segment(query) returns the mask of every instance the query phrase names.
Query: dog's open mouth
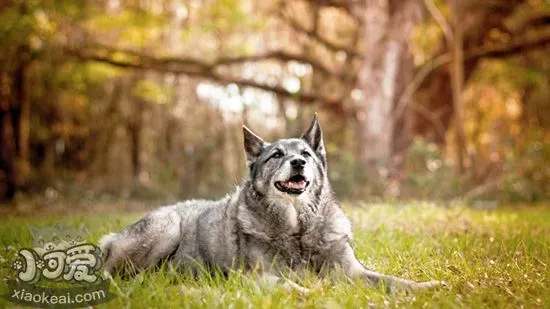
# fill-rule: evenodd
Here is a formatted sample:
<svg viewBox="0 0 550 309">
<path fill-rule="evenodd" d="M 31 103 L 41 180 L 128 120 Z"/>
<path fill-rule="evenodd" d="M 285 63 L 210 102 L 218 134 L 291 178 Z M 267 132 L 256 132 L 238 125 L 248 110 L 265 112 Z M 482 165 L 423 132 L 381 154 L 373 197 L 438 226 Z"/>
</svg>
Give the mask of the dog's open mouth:
<svg viewBox="0 0 550 309">
<path fill-rule="evenodd" d="M 285 181 L 279 181 L 275 182 L 275 187 L 280 191 L 291 194 L 300 194 L 304 192 L 309 184 L 309 183 L 303 175 L 294 175 L 296 176 L 292 176 L 289 180 Z"/>
</svg>

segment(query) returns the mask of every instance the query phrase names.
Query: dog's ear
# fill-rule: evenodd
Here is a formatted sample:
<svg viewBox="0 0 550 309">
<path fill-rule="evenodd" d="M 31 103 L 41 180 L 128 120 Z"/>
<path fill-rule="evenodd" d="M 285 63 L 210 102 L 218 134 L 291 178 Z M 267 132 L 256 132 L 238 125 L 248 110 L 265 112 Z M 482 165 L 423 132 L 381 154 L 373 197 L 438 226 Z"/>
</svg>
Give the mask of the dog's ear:
<svg viewBox="0 0 550 309">
<path fill-rule="evenodd" d="M 326 164 L 326 153 L 324 145 L 322 130 L 317 117 L 317 113 L 316 112 L 310 126 L 304 134 L 303 134 L 301 138 L 306 141 L 315 152 L 322 161 L 325 166 Z"/>
<path fill-rule="evenodd" d="M 40 229 L 36 227 L 32 226 L 28 228 L 30 229 L 29 230 L 33 238 L 38 238 L 40 235 Z"/>
<path fill-rule="evenodd" d="M 265 145 L 265 142 L 258 136 L 245 126 L 243 125 L 244 146 L 247 158 L 247 161 L 249 165 L 254 162 L 257 157 L 259 156 Z"/>
</svg>

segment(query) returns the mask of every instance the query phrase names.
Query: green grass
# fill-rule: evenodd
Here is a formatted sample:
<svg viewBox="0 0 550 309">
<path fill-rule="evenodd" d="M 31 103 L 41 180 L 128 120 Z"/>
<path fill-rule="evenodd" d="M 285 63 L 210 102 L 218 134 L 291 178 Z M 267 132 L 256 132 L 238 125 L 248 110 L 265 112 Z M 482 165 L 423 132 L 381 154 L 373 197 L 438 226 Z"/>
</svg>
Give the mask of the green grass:
<svg viewBox="0 0 550 309">
<path fill-rule="evenodd" d="M 550 307 L 550 290 L 548 286 L 550 255 L 550 208 L 542 207 L 503 208 L 491 211 L 470 209 L 463 207 L 444 208 L 429 204 L 408 204 L 404 205 L 374 205 L 345 208 L 354 226 L 354 245 L 357 254 L 367 267 L 381 272 L 417 280 L 437 279 L 446 281 L 450 286 L 439 290 L 418 292 L 411 294 L 388 294 L 358 282 L 319 281 L 312 276 L 304 279 L 299 283 L 314 290 L 306 296 L 277 287 L 271 290 L 259 287 L 245 275 L 233 274 L 227 279 L 204 275 L 197 280 L 176 274 L 168 269 L 157 272 L 149 272 L 128 280 L 116 280 L 121 290 L 116 299 L 97 307 L 116 308 L 170 308 L 174 307 L 235 308 L 267 308 L 318 307 L 327 308 L 396 307 L 495 308 Z M 91 233 L 90 240 L 95 241 L 104 233 L 117 230 L 138 218 L 140 214 L 88 214 L 63 217 L 4 218 L 0 226 L 0 278 L 8 277 L 10 264 L 18 249 L 32 244 L 28 229 L 29 225 L 44 226 L 60 222 L 68 225 L 85 224 Z M 14 307 L 9 303 L 0 299 L 0 307 Z M 8 289 L 2 283 L 0 289 L 2 294 Z"/>
</svg>

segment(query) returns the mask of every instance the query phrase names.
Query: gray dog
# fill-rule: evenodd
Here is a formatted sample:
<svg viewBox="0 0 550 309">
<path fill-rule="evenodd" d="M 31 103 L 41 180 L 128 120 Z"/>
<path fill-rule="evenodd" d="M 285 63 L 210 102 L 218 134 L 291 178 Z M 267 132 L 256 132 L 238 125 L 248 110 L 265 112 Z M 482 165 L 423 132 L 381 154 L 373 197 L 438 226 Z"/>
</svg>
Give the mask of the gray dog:
<svg viewBox="0 0 550 309">
<path fill-rule="evenodd" d="M 335 199 L 328 179 L 326 156 L 321 128 L 316 115 L 309 128 L 301 138 L 282 139 L 268 144 L 244 126 L 244 144 L 249 170 L 249 177 L 232 193 L 219 201 L 192 200 L 160 208 L 148 214 L 142 219 L 119 233 L 106 235 L 99 242 L 105 256 L 105 269 L 108 273 L 130 263 L 136 270 L 157 264 L 162 261 L 168 261 L 180 269 L 197 271 L 202 267 L 228 272 L 235 269 L 256 270 L 269 282 L 280 282 L 286 286 L 303 291 L 308 291 L 287 279 L 279 278 L 288 270 L 297 272 L 306 268 L 317 272 L 327 269 L 338 269 L 349 278 L 361 278 L 371 285 L 383 284 L 386 289 L 399 289 L 410 290 L 441 285 L 438 281 L 416 282 L 377 273 L 366 269 L 356 258 L 350 242 L 352 234 L 350 223 Z"/>
</svg>

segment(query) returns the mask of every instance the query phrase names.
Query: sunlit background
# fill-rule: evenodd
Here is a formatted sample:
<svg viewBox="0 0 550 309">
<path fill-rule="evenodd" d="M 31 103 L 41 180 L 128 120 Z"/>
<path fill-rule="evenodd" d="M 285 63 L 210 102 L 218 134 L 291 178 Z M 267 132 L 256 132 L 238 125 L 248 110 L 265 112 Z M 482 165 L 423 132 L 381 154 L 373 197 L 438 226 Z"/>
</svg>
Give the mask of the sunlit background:
<svg viewBox="0 0 550 309">
<path fill-rule="evenodd" d="M 535 202 L 550 198 L 550 2 L 542 0 L 463 1 L 417 0 L 371 2 L 336 0 L 319 1 L 175 0 L 45 0 L 4 0 L 0 5 L 0 198 L 9 203 L 35 198 L 45 205 L 68 200 L 80 206 L 116 200 L 174 200 L 190 197 L 217 197 L 230 190 L 246 176 L 241 127 L 244 123 L 267 140 L 300 135 L 317 111 L 325 133 L 331 179 L 337 195 L 343 200 L 456 199 L 486 203 Z"/>
</svg>

